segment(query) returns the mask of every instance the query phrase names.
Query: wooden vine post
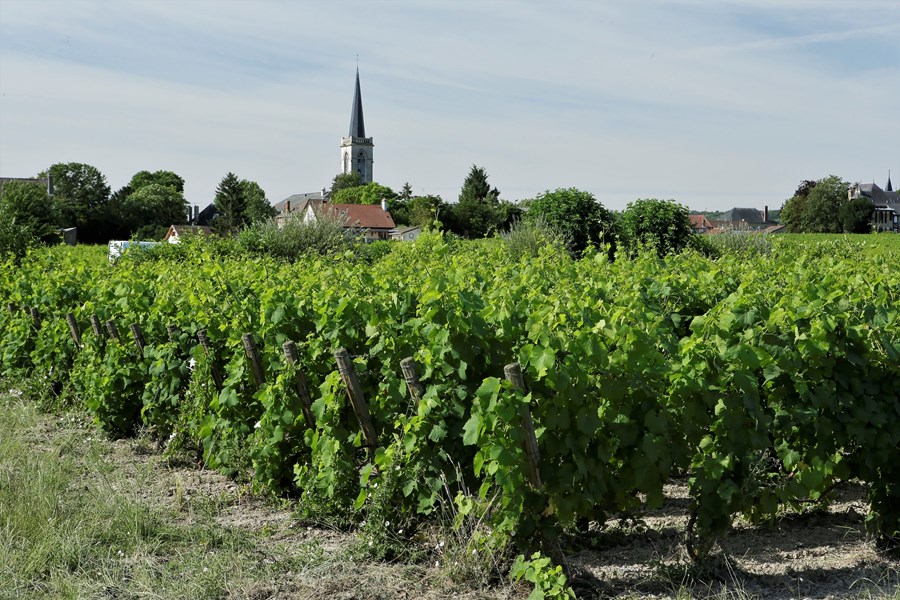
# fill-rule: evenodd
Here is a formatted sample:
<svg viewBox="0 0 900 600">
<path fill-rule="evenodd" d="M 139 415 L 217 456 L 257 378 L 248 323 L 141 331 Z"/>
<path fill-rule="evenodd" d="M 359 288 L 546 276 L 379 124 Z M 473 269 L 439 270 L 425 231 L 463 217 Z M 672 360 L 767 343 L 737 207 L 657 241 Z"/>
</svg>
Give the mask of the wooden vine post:
<svg viewBox="0 0 900 600">
<path fill-rule="evenodd" d="M 400 361 L 401 369 L 411 397 L 414 399 L 418 406 L 424 393 L 424 386 L 420 383 L 415 361 L 412 357 L 408 357 Z"/>
<path fill-rule="evenodd" d="M 107 320 L 105 324 L 107 332 L 110 338 L 117 341 L 120 339 L 119 333 L 114 321 L 112 320 Z"/>
<path fill-rule="evenodd" d="M 103 327 L 99 318 L 96 314 L 91 314 L 90 319 L 93 331 L 99 340 L 103 340 L 104 338 Z"/>
<path fill-rule="evenodd" d="M 9 312 L 10 316 L 13 317 L 15 316 L 16 306 L 12 303 L 8 303 L 7 307 Z"/>
<path fill-rule="evenodd" d="M 539 468 L 540 458 L 538 445 L 531 415 L 528 407 L 523 405 L 521 411 L 522 424 L 525 431 L 524 449 L 528 463 L 528 480 L 535 489 L 540 489 L 542 485 Z M 520 366 L 518 362 L 507 365 L 504 369 L 505 378 L 518 390 L 525 391 L 525 382 Z"/>
<path fill-rule="evenodd" d="M 365 445 L 369 448 L 370 456 L 374 456 L 377 445 L 377 436 L 355 369 L 351 356 L 345 348 L 341 348 L 334 353 L 339 372 L 345 385 L 347 395 L 361 428 Z"/>
<path fill-rule="evenodd" d="M 72 313 L 66 313 L 66 322 L 69 326 L 69 332 L 72 336 L 72 340 L 75 342 L 75 346 L 81 349 L 81 333 L 78 329 L 78 323 L 75 322 L 75 315 Z"/>
<path fill-rule="evenodd" d="M 246 333 L 242 335 L 242 340 L 245 353 L 250 362 L 253 377 L 256 387 L 259 388 L 264 384 L 264 374 L 258 351 L 251 333 Z"/>
<path fill-rule="evenodd" d="M 144 358 L 144 348 L 146 344 L 141 331 L 139 324 L 134 323 L 129 326 L 136 345 L 139 351 L 141 358 Z"/>
<path fill-rule="evenodd" d="M 201 329 L 197 331 L 197 338 L 205 354 L 210 361 L 211 369 L 211 374 L 217 391 L 221 391 L 223 384 L 223 379 L 221 374 L 215 361 L 215 357 L 212 351 L 210 342 L 208 338 L 206 329 Z"/>
<path fill-rule="evenodd" d="M 311 411 L 312 400 L 307 380 L 305 374 L 298 368 L 296 369 L 295 386 L 296 390 L 301 402 L 302 410 L 308 427 L 315 428 L 315 421 L 314 416 Z M 286 341 L 283 345 L 283 350 L 287 364 L 292 366 L 297 364 L 298 358 L 295 342 L 291 341 Z"/>
<path fill-rule="evenodd" d="M 175 342 L 177 334 L 177 329 L 176 325 L 172 324 L 168 324 L 166 327 L 167 333 L 168 338 L 170 342 Z"/>
<path fill-rule="evenodd" d="M 39 330 L 41 326 L 41 321 L 39 312 L 37 308 L 32 307 L 29 311 L 35 330 Z"/>
</svg>

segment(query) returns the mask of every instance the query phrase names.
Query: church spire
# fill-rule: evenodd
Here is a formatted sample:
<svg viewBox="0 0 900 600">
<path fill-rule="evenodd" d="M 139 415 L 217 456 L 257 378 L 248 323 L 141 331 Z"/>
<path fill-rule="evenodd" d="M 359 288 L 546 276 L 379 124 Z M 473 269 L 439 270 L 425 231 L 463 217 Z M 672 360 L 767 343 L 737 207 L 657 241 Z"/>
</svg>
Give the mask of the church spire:
<svg viewBox="0 0 900 600">
<path fill-rule="evenodd" d="M 888 173 L 888 178 L 886 188 L 885 192 L 886 191 L 893 191 L 892 185 L 890 177 L 890 169 Z"/>
<path fill-rule="evenodd" d="M 357 67 L 355 86 L 355 92 L 351 114 L 349 137 L 365 138 L 365 130 L 363 114 L 363 109 L 359 76 L 359 72 Z"/>
</svg>

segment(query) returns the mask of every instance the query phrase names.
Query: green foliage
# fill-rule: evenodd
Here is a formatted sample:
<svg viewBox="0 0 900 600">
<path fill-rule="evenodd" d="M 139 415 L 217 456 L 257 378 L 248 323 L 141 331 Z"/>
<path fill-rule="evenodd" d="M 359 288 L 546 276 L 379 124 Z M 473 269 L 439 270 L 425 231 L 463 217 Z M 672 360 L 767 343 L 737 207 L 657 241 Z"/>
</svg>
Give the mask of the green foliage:
<svg viewBox="0 0 900 600">
<path fill-rule="evenodd" d="M 607 243 L 615 245 L 615 232 L 616 228 L 613 215 L 590 193 L 573 188 L 559 188 L 553 191 L 546 191 L 527 203 L 528 207 L 525 218 L 530 221 L 541 221 L 566 235 L 571 252 L 578 256 L 589 246 Z"/>
<path fill-rule="evenodd" d="M 372 182 L 362 185 L 344 188 L 332 193 L 331 202 L 337 204 L 364 204 L 373 205 L 380 204 L 382 199 L 390 201 L 397 197 L 391 188 L 382 185 L 376 182 Z"/>
<path fill-rule="evenodd" d="M 565 234 L 557 228 L 547 224 L 540 216 L 529 220 L 516 222 L 510 229 L 501 236 L 511 255 L 516 261 L 526 257 L 535 258 L 544 250 L 548 248 L 558 251 L 567 251 L 569 242 Z"/>
<path fill-rule="evenodd" d="M 496 202 L 500 194 L 496 187 L 492 189 L 488 181 L 487 173 L 483 168 L 473 165 L 465 180 L 459 195 L 458 201 L 460 204 L 469 203 L 492 203 Z"/>
<path fill-rule="evenodd" d="M 401 196 L 389 202 L 389 210 L 395 223 L 401 225 L 421 226 L 426 229 L 430 229 L 434 221 L 447 211 L 448 207 L 439 196 L 413 196 L 406 200 Z"/>
<path fill-rule="evenodd" d="M 553 566 L 550 558 L 543 556 L 540 552 L 536 552 L 527 560 L 524 555 L 517 556 L 510 570 L 510 577 L 515 581 L 525 580 L 535 585 L 527 600 L 542 600 L 547 598 L 576 599 L 574 589 L 567 585 L 567 579 L 560 565 Z"/>
<path fill-rule="evenodd" d="M 184 190 L 184 179 L 172 171 L 159 170 L 154 172 L 143 170 L 135 174 L 130 181 L 128 185 L 132 191 L 136 191 L 148 185 L 154 184 L 166 187 L 183 194 Z"/>
<path fill-rule="evenodd" d="M 26 238 L 33 238 L 39 242 L 58 240 L 59 218 L 54 200 L 49 196 L 45 185 L 39 183 L 19 181 L 8 181 L 2 187 L 2 196 L 0 196 L 0 217 L 11 229 L 19 229 L 18 235 Z"/>
<path fill-rule="evenodd" d="M 784 204 L 781 210 L 781 218 L 791 233 L 838 233 L 843 231 L 842 216 L 843 206 L 848 202 L 847 197 L 848 184 L 836 176 L 832 175 L 817 181 L 811 188 L 809 180 L 801 183 L 795 195 Z"/>
<path fill-rule="evenodd" d="M 104 175 L 93 166 L 80 163 L 59 163 L 51 166 L 48 173 L 52 181 L 54 199 L 60 212 L 62 224 L 67 227 L 77 226 L 79 241 L 86 243 L 104 243 L 109 240 L 108 231 L 104 228 L 107 218 L 107 205 L 110 194 L 110 188 Z"/>
<path fill-rule="evenodd" d="M 171 187 L 157 183 L 146 183 L 128 196 L 123 202 L 122 209 L 128 223 L 131 234 L 139 239 L 161 240 L 165 234 L 169 226 L 182 224 L 186 222 L 189 206 L 182 193 Z"/>
<path fill-rule="evenodd" d="M 278 213 L 269 202 L 264 191 L 256 182 L 244 179 L 240 181 L 246 203 L 246 214 L 251 224 L 252 223 L 262 222 L 275 217 Z"/>
<path fill-rule="evenodd" d="M 247 200 L 244 188 L 235 174 L 228 172 L 217 188 L 214 201 L 215 206 L 218 212 L 214 225 L 217 232 L 225 234 L 234 233 L 242 229 L 250 223 L 249 217 L 247 213 Z"/>
<path fill-rule="evenodd" d="M 872 230 L 872 215 L 874 208 L 871 201 L 867 198 L 863 197 L 857 197 L 841 205 L 840 216 L 843 231 L 847 233 L 870 233 Z"/>
<path fill-rule="evenodd" d="M 333 255 L 349 249 L 354 240 L 352 231 L 345 228 L 341 223 L 328 219 L 319 219 L 308 222 L 296 218 L 287 220 L 280 226 L 272 219 L 255 223 L 239 234 L 239 245 L 249 253 L 291 261 L 298 260 L 310 254 Z"/>
<path fill-rule="evenodd" d="M 620 219 L 620 231 L 632 251 L 641 247 L 652 248 L 661 257 L 671 253 L 680 252 L 690 245 L 692 239 L 695 235 L 692 228 L 687 208 L 673 201 L 666 201 L 654 199 L 640 199 L 629 204 Z"/>
<path fill-rule="evenodd" d="M 334 176 L 330 190 L 332 196 L 336 193 L 342 190 L 363 185 L 359 172 L 352 171 L 347 173 L 338 174 Z"/>
</svg>

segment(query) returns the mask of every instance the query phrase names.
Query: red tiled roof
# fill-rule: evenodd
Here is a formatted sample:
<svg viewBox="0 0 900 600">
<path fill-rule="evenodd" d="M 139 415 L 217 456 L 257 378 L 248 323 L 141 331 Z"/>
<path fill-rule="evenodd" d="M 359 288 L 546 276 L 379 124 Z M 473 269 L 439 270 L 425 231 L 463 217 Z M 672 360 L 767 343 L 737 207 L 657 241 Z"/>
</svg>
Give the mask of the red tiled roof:
<svg viewBox="0 0 900 600">
<path fill-rule="evenodd" d="M 707 218 L 702 214 L 693 214 L 689 216 L 692 227 L 697 228 L 712 228 L 713 226 Z"/>
<path fill-rule="evenodd" d="M 346 219 L 346 225 L 349 226 L 370 229 L 394 229 L 395 225 L 390 214 L 382 209 L 381 205 L 339 204 L 325 203 L 322 208 L 328 214 L 333 214 L 337 213 L 342 219 Z"/>
</svg>

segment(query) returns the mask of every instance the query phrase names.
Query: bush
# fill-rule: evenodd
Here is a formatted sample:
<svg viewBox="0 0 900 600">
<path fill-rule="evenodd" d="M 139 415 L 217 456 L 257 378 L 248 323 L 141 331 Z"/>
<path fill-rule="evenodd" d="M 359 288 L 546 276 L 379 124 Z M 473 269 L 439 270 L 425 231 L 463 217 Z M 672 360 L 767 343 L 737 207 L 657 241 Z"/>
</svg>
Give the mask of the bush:
<svg viewBox="0 0 900 600">
<path fill-rule="evenodd" d="M 238 237 L 238 245 L 253 254 L 262 254 L 289 261 L 294 261 L 308 254 L 328 255 L 341 252 L 349 248 L 358 236 L 350 230 L 346 229 L 342 223 L 329 219 L 307 222 L 297 219 L 289 219 L 279 226 L 273 219 L 257 223 L 241 232 Z"/>
<path fill-rule="evenodd" d="M 530 220 L 517 222 L 505 233 L 501 235 L 503 241 L 512 257 L 518 260 L 524 257 L 537 257 L 543 247 L 553 246 L 563 250 L 571 250 L 571 239 L 558 227 L 547 223 L 542 217 L 538 216 Z"/>
<path fill-rule="evenodd" d="M 690 221 L 687 208 L 673 201 L 666 201 L 654 199 L 640 199 L 629 204 L 620 220 L 622 234 L 629 248 L 633 251 L 642 246 L 654 249 L 660 257 L 670 253 L 683 251 L 689 244 L 694 234 Z"/>
</svg>

